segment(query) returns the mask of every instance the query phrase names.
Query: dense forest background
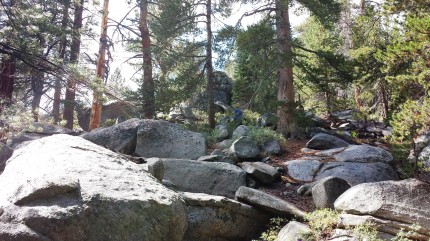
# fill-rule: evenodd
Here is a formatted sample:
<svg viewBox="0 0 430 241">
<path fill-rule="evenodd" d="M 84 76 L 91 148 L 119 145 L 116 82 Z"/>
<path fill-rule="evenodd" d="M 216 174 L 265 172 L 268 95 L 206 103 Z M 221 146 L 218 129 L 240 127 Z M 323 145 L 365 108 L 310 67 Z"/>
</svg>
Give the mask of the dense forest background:
<svg viewBox="0 0 430 241">
<path fill-rule="evenodd" d="M 87 103 L 92 103 L 90 129 L 100 127 L 101 106 L 109 101 L 128 101 L 139 108 L 142 118 L 152 118 L 190 100 L 196 92 L 206 92 L 207 104 L 204 110 L 207 126 L 214 128 L 216 121 L 216 107 L 214 103 L 214 70 L 224 71 L 234 79 L 232 106 L 253 113 L 276 112 L 279 118 L 278 131 L 282 133 L 293 132 L 303 123 L 302 116 L 309 112 L 319 115 L 328 115 L 335 111 L 356 108 L 358 119 L 382 121 L 393 127 L 394 138 L 401 141 L 409 140 L 415 135 L 428 130 L 430 119 L 429 79 L 430 75 L 430 1 L 407 0 L 356 1 L 346 0 L 173 0 L 127 0 L 122 5 L 131 10 L 119 21 L 110 20 L 109 1 L 65 0 L 54 1 L 50 0 L 0 0 L 0 119 L 10 123 L 23 118 L 60 124 L 70 128 L 76 127 L 76 111 Z M 133 56 L 127 61 L 132 67 L 133 74 L 123 73 L 121 69 L 110 69 L 116 45 Z M 232 25 L 223 24 L 221 28 L 213 29 L 214 22 L 232 14 L 232 9 L 239 4 L 247 4 L 253 8 Z M 298 14 L 310 14 L 309 18 L 297 28 L 291 28 L 292 9 Z M 100 45 L 97 55 L 94 50 L 82 48 L 88 39 L 97 39 Z M 260 21 L 246 27 L 241 23 L 251 16 L 259 16 Z M 130 88 L 129 81 L 137 82 L 139 89 Z"/>
</svg>

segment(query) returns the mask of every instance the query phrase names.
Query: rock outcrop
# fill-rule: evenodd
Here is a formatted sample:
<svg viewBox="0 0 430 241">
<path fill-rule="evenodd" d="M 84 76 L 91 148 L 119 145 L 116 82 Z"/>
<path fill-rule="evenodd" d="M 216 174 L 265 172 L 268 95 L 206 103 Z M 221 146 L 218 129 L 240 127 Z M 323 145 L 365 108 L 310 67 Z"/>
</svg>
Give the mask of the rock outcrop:
<svg viewBox="0 0 430 241">
<path fill-rule="evenodd" d="M 181 193 L 186 205 L 188 227 L 184 237 L 184 241 L 242 241 L 249 241 L 258 236 L 269 220 L 269 216 L 253 207 L 224 197 L 197 193 Z"/>
<path fill-rule="evenodd" d="M 17 241 L 29 240 L 34 241 L 86 240 L 90 241 L 109 240 L 143 240 L 160 241 L 182 240 L 186 227 L 186 215 L 183 201 L 177 193 L 166 188 L 140 166 L 124 158 L 120 155 L 80 138 L 67 135 L 56 135 L 38 140 L 14 152 L 0 178 L 2 185 L 0 192 L 0 240 Z"/>
<path fill-rule="evenodd" d="M 180 191 L 196 193 L 203 193 L 231 198 L 235 198 L 235 193 L 238 188 L 246 185 L 246 172 L 242 169 L 234 165 L 227 163 L 198 161 L 182 159 L 162 159 L 164 166 L 164 179 L 169 181 Z"/>
<path fill-rule="evenodd" d="M 306 145 L 307 148 L 318 150 L 324 150 L 337 148 L 346 147 L 350 145 L 345 141 L 339 138 L 332 135 L 321 133 L 319 133 L 314 136 Z"/>
<path fill-rule="evenodd" d="M 149 158 L 151 157 L 168 158 L 191 159 L 197 159 L 201 156 L 206 155 L 207 148 L 206 145 L 206 139 L 203 134 L 190 131 L 179 126 L 165 121 L 157 120 L 143 120 L 138 128 L 137 135 L 137 140 L 135 153 L 140 156 Z"/>
<path fill-rule="evenodd" d="M 363 223 L 367 221 L 371 221 L 376 224 L 376 227 L 379 231 L 395 235 L 403 228 L 406 231 L 415 231 L 415 234 L 411 234 L 410 238 L 422 240 L 428 240 L 430 237 L 430 184 L 413 179 L 398 181 L 387 181 L 381 182 L 360 184 L 351 188 L 340 196 L 336 201 L 334 205 L 337 210 L 345 214 L 341 214 L 342 224 L 354 226 Z M 414 223 L 420 227 L 413 228 Z"/>
</svg>

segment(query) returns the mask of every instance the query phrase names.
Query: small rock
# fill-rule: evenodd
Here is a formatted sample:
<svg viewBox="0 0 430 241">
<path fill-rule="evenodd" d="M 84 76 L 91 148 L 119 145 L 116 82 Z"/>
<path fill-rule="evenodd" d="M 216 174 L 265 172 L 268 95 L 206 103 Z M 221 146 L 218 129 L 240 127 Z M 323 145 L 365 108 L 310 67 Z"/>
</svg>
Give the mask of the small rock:
<svg viewBox="0 0 430 241">
<path fill-rule="evenodd" d="M 244 136 L 248 136 L 249 132 L 249 127 L 248 127 L 244 125 L 239 125 L 234 131 L 232 135 L 235 138 L 239 138 Z"/>
<path fill-rule="evenodd" d="M 146 161 L 148 165 L 148 170 L 155 178 L 161 182 L 162 182 L 164 175 L 164 166 L 162 161 L 158 158 L 150 158 L 146 160 Z"/>
<path fill-rule="evenodd" d="M 278 235 L 276 240 L 279 241 L 290 241 L 305 240 L 303 237 L 304 234 L 312 232 L 311 231 L 311 229 L 306 225 L 302 223 L 295 221 L 291 221 L 281 229 Z"/>
<path fill-rule="evenodd" d="M 281 154 L 281 146 L 279 142 L 280 141 L 274 140 L 271 140 L 264 142 L 263 147 L 264 151 L 269 154 L 273 155 L 277 155 Z"/>
<path fill-rule="evenodd" d="M 223 149 L 230 148 L 233 142 L 234 141 L 230 139 L 226 139 L 228 140 L 225 140 L 216 144 L 219 148 Z"/>
<path fill-rule="evenodd" d="M 236 199 L 244 202 L 278 216 L 294 217 L 295 216 L 299 218 L 303 219 L 306 213 L 290 203 L 281 199 L 271 195 L 258 190 L 242 186 L 237 190 L 236 195 Z"/>
<path fill-rule="evenodd" d="M 265 184 L 270 184 L 280 177 L 280 176 L 279 172 L 275 168 L 270 165 L 264 163 L 258 162 L 242 162 L 240 166 L 249 174 L 256 178 Z"/>
<path fill-rule="evenodd" d="M 229 137 L 229 133 L 228 128 L 226 124 L 220 124 L 222 125 L 217 125 L 215 128 L 217 135 L 217 139 L 220 140 L 224 140 L 228 138 Z"/>
<path fill-rule="evenodd" d="M 312 195 L 314 203 L 317 208 L 329 208 L 334 209 L 334 203 L 338 197 L 351 187 L 346 181 L 342 179 L 337 177 L 329 176 L 318 181 L 312 188 Z"/>
</svg>

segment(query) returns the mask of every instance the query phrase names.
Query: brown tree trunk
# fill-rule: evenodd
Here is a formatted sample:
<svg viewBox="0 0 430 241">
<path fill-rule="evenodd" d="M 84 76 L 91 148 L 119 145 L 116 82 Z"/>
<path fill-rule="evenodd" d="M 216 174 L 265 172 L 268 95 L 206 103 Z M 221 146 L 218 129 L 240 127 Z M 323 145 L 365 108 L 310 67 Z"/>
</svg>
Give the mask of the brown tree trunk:
<svg viewBox="0 0 430 241">
<path fill-rule="evenodd" d="M 207 33 L 206 58 L 207 58 L 206 63 L 207 85 L 208 107 L 208 123 L 211 128 L 215 128 L 216 123 L 215 122 L 215 116 L 214 93 L 213 67 L 212 58 L 212 39 L 211 16 L 212 12 L 211 7 L 211 0 L 207 0 L 206 11 L 206 29 Z"/>
<path fill-rule="evenodd" d="M 96 82 L 96 86 L 93 92 L 93 99 L 91 113 L 90 117 L 89 130 L 92 130 L 100 127 L 101 121 L 101 115 L 103 103 L 103 95 L 102 86 L 104 85 L 105 67 L 105 58 L 108 40 L 107 37 L 108 9 L 109 11 L 109 0 L 104 0 L 103 10 L 103 14 L 101 28 L 101 33 L 99 49 L 99 55 L 96 72 L 97 72 Z"/>
<path fill-rule="evenodd" d="M 155 88 L 153 79 L 152 74 L 152 67 L 151 46 L 151 42 L 149 30 L 148 25 L 148 0 L 140 0 L 140 25 L 139 27 L 141 35 L 141 41 L 143 57 L 143 69 L 144 71 L 142 87 L 143 101 L 143 108 L 144 118 L 151 119 L 155 117 Z"/>
<path fill-rule="evenodd" d="M 70 2 L 66 1 L 64 5 L 63 12 L 61 30 L 62 30 L 62 34 L 59 47 L 59 58 L 63 63 L 64 65 L 65 59 L 65 55 L 67 44 L 67 37 L 65 33 L 67 26 L 69 16 L 68 12 L 69 10 Z M 60 112 L 61 100 L 61 94 L 62 88 L 61 79 L 56 77 L 54 87 L 53 108 L 52 114 L 54 118 L 54 124 L 58 124 L 61 120 Z"/>
<path fill-rule="evenodd" d="M 16 67 L 16 61 L 14 57 L 12 56 L 7 56 L 3 55 L 3 59 L 1 60 L 0 67 L 0 113 L 1 113 L 3 109 L 11 103 L 15 77 L 14 78 Z"/>
<path fill-rule="evenodd" d="M 361 95 L 361 87 L 357 85 L 355 85 L 354 88 L 354 92 L 356 107 L 358 110 L 362 110 L 362 109 L 364 105 L 364 104 L 360 97 Z"/>
<path fill-rule="evenodd" d="M 291 28 L 289 19 L 288 4 L 284 1 L 280 0 L 276 0 L 276 23 L 277 43 L 279 55 L 279 68 L 278 87 L 277 100 L 279 101 L 280 105 L 277 113 L 279 118 L 278 125 L 278 131 L 285 134 L 289 131 L 292 131 L 294 127 L 293 121 L 294 113 L 294 96 L 293 73 L 292 53 L 291 36 Z"/>
<path fill-rule="evenodd" d="M 70 63 L 75 64 L 78 62 L 80 51 L 81 40 L 81 36 L 80 31 L 82 27 L 83 17 L 83 8 L 84 0 L 80 0 L 79 2 L 75 2 L 75 13 L 73 27 L 72 40 L 70 52 Z M 69 76 L 67 84 L 66 91 L 64 106 L 64 110 L 63 119 L 66 120 L 65 128 L 73 129 L 74 115 L 75 104 L 76 90 L 76 81 L 75 76 Z"/>
<path fill-rule="evenodd" d="M 388 98 L 384 83 L 380 83 L 380 94 L 382 99 L 383 111 L 383 117 L 385 120 L 388 116 L 389 108 Z"/>
<path fill-rule="evenodd" d="M 365 7 L 365 0 L 361 0 L 360 3 L 360 15 L 363 16 L 364 15 Z"/>
<path fill-rule="evenodd" d="M 31 79 L 31 86 L 33 94 L 33 97 L 31 105 L 32 107 L 32 113 L 34 123 L 39 121 L 39 109 L 41 98 L 44 94 L 43 90 L 44 86 L 44 78 L 45 74 L 41 71 L 35 70 Z"/>
</svg>

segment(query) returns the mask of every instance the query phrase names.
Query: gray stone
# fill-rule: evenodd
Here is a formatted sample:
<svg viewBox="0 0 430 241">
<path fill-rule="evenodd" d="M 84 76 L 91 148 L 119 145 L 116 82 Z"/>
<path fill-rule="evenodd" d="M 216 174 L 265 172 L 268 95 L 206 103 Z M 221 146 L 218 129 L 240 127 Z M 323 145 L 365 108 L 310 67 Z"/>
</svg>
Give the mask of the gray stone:
<svg viewBox="0 0 430 241">
<path fill-rule="evenodd" d="M 233 143 L 233 140 L 229 139 L 228 139 L 226 140 L 225 140 L 216 144 L 217 146 L 218 147 L 222 149 L 225 149 L 230 148 Z"/>
<path fill-rule="evenodd" d="M 244 125 L 239 125 L 233 132 L 232 136 L 236 139 L 237 138 L 243 137 L 244 136 L 248 136 L 249 134 L 249 127 L 248 127 Z"/>
<path fill-rule="evenodd" d="M 150 158 L 150 157 L 169 158 L 175 158 L 196 159 L 206 154 L 207 149 L 206 144 L 206 140 L 203 134 L 186 130 L 179 126 L 165 121 L 149 120 L 144 120 L 138 127 L 136 148 L 135 152 L 140 156 Z"/>
<path fill-rule="evenodd" d="M 338 162 L 360 162 L 365 163 L 380 162 L 388 164 L 394 166 L 394 159 L 392 155 L 387 151 L 383 149 L 367 145 L 350 145 L 344 150 L 338 153 L 333 156 Z"/>
<path fill-rule="evenodd" d="M 297 194 L 300 196 L 310 196 L 308 197 L 312 196 L 312 188 L 315 184 L 315 182 L 311 182 L 313 183 L 307 183 L 300 186 L 297 190 Z"/>
<path fill-rule="evenodd" d="M 29 240 L 33 241 L 64 240 L 74 241 L 83 240 L 93 241 L 106 240 L 127 240 L 131 241 L 144 240 L 152 241 L 159 240 L 182 240 L 186 227 L 186 218 L 185 207 L 181 198 L 177 193 L 166 188 L 147 172 L 142 167 L 115 153 L 83 139 L 67 135 L 56 135 L 34 141 L 26 147 L 19 149 L 8 162 L 8 166 L 0 177 L 1 188 L 0 193 L 0 240 L 16 241 Z"/>
<path fill-rule="evenodd" d="M 411 228 L 411 224 L 390 220 L 383 219 L 374 217 L 369 215 L 358 215 L 343 213 L 341 213 L 339 219 L 340 220 L 339 224 L 343 226 L 352 227 L 363 225 L 370 223 L 372 223 L 379 232 L 378 236 L 383 240 L 391 241 L 394 236 L 395 236 L 403 229 L 405 233 L 408 233 L 408 238 L 414 240 L 428 240 L 430 237 L 430 233 L 425 233 L 415 232 Z"/>
<path fill-rule="evenodd" d="M 319 209 L 322 208 L 329 208 L 334 209 L 334 203 L 338 197 L 351 187 L 346 181 L 340 178 L 336 177 L 329 176 L 318 181 L 312 188 L 312 195 L 315 206 Z"/>
<path fill-rule="evenodd" d="M 81 135 L 81 137 L 94 143 L 109 149 L 113 151 L 130 155 L 134 153 L 136 148 L 137 136 L 137 131 L 139 126 L 143 121 L 136 119 L 131 119 L 116 125 L 104 128 L 99 128 L 87 133 Z"/>
<path fill-rule="evenodd" d="M 349 146 L 349 144 L 343 140 L 334 136 L 326 134 L 320 133 L 314 136 L 306 145 L 307 148 L 318 150 L 324 150 L 336 148 L 345 147 Z"/>
<path fill-rule="evenodd" d="M 246 185 L 246 172 L 241 168 L 231 164 L 218 162 L 209 162 L 175 159 L 162 159 L 164 166 L 164 179 L 170 180 L 180 191 L 198 193 L 203 193 L 234 198 L 235 193 L 238 188 Z"/>
<path fill-rule="evenodd" d="M 377 162 L 375 163 L 363 163 L 345 162 L 341 163 L 337 162 L 333 162 L 329 163 L 325 163 L 315 178 L 317 180 L 330 176 L 338 177 L 345 180 L 352 186 L 363 183 L 372 182 L 376 182 L 390 180 L 399 180 L 398 176 L 395 170 L 389 165 L 382 163 Z"/>
<path fill-rule="evenodd" d="M 6 163 L 6 162 L 12 155 L 14 151 L 13 149 L 7 146 L 2 143 L 0 143 L 0 174 L 2 173 L 5 167 Z"/>
<path fill-rule="evenodd" d="M 221 149 L 214 149 L 210 155 L 211 156 L 224 156 L 225 155 Z"/>
<path fill-rule="evenodd" d="M 297 217 L 303 219 L 306 213 L 290 203 L 281 199 L 271 195 L 258 190 L 242 186 L 238 189 L 236 193 L 236 199 L 240 201 L 244 202 L 278 216 L 293 217 Z"/>
<path fill-rule="evenodd" d="M 217 139 L 220 140 L 224 140 L 228 138 L 229 137 L 229 133 L 228 128 L 226 124 L 220 124 L 222 125 L 218 125 L 215 127 L 216 135 Z"/>
<path fill-rule="evenodd" d="M 419 153 L 418 158 L 419 161 L 422 162 L 422 167 L 427 169 L 430 168 L 430 145 L 426 147 Z"/>
<path fill-rule="evenodd" d="M 38 139 L 49 136 L 57 134 L 66 134 L 73 135 L 77 134 L 73 131 L 69 129 L 59 126 L 51 124 L 34 122 L 25 127 L 24 131 L 20 134 L 19 135 L 14 137 L 10 140 L 10 144 L 9 146 L 13 149 L 17 149 L 20 144 L 25 142 L 29 143 L 29 141 L 37 140 Z"/>
<path fill-rule="evenodd" d="M 269 216 L 253 207 L 228 198 L 198 193 L 181 193 L 186 204 L 187 218 L 188 223 L 186 232 L 183 241 L 225 241 L 229 240 L 242 241 L 246 241 L 251 240 L 259 235 L 261 230 L 269 221 Z"/>
<path fill-rule="evenodd" d="M 407 230 L 412 228 L 412 224 L 417 224 L 421 227 L 416 231 L 420 234 L 425 235 L 427 240 L 430 236 L 430 208 L 430 184 L 414 179 L 409 179 L 400 181 L 385 181 L 381 182 L 360 184 L 351 188 L 340 196 L 336 201 L 334 205 L 336 210 L 357 216 L 363 216 L 367 215 L 379 219 L 387 221 L 394 221 L 398 224 L 391 224 L 386 227 L 391 227 L 394 232 L 382 231 L 394 234 L 399 231 L 402 227 L 407 226 Z"/>
<path fill-rule="evenodd" d="M 277 126 L 278 118 L 279 120 L 278 116 L 272 113 L 264 113 L 258 118 L 257 122 L 260 127 L 275 127 Z"/>
<path fill-rule="evenodd" d="M 332 135 L 341 139 L 348 143 L 353 145 L 357 144 L 350 135 L 348 135 L 344 132 L 337 132 L 332 130 L 328 130 L 323 128 L 315 127 L 316 128 L 312 128 L 311 131 L 310 137 L 314 137 L 316 135 L 320 133 L 331 135 Z"/>
<path fill-rule="evenodd" d="M 269 154 L 273 155 L 277 155 L 281 154 L 282 150 L 281 151 L 281 146 L 279 142 L 280 141 L 274 140 L 271 140 L 264 142 L 263 147 L 264 151 Z"/>
<path fill-rule="evenodd" d="M 228 157 L 223 155 L 210 155 L 208 156 L 203 156 L 197 159 L 197 161 L 212 162 L 222 162 L 226 163 L 235 164 L 235 161 Z"/>
<path fill-rule="evenodd" d="M 276 241 L 290 241 L 305 240 L 303 237 L 304 234 L 312 232 L 308 225 L 295 221 L 290 221 L 289 223 L 282 228 L 278 234 Z"/>
<path fill-rule="evenodd" d="M 148 166 L 148 170 L 155 178 L 161 182 L 162 182 L 164 175 L 164 165 L 162 161 L 158 158 L 150 158 L 146 160 L 146 162 Z"/>
<path fill-rule="evenodd" d="M 323 165 L 323 164 L 316 160 L 291 160 L 291 161 L 284 162 L 287 167 L 288 171 L 288 175 L 298 181 L 309 182 L 313 181 L 315 176 L 320 169 Z"/>
<path fill-rule="evenodd" d="M 277 180 L 280 176 L 279 172 L 272 166 L 264 163 L 258 162 L 242 162 L 240 166 L 249 174 L 251 175 L 260 181 L 266 184 L 270 184 Z"/>
<path fill-rule="evenodd" d="M 260 153 L 260 150 L 256 143 L 250 138 L 246 136 L 243 136 L 234 142 L 230 148 L 230 152 L 236 157 L 240 160 L 243 160 L 254 159 L 258 157 Z"/>
</svg>

